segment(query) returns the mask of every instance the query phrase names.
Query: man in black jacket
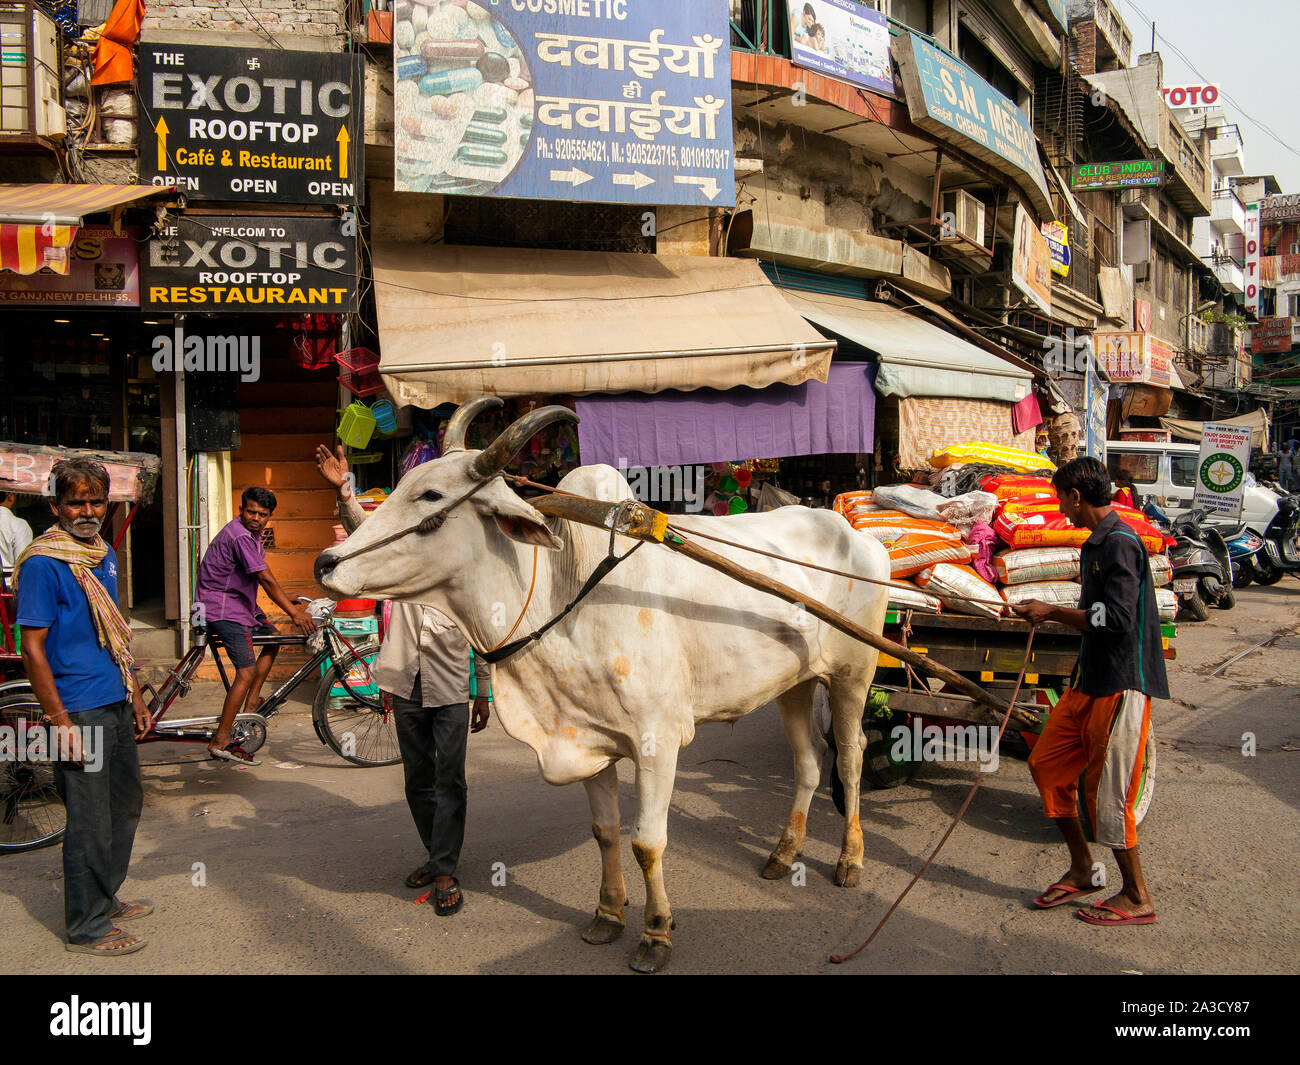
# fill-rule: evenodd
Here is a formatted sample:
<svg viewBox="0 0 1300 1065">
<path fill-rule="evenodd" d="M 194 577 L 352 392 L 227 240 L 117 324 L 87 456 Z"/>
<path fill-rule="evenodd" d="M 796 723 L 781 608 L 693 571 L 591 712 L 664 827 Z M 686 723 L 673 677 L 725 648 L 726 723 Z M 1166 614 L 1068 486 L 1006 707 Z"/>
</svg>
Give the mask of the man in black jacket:
<svg viewBox="0 0 1300 1065">
<path fill-rule="evenodd" d="M 1112 848 L 1124 880 L 1120 892 L 1103 903 L 1077 911 L 1078 918 L 1095 925 L 1153 924 L 1157 918 L 1139 865 L 1136 826 L 1153 787 L 1154 741 L 1151 724 L 1151 698 L 1169 697 L 1159 619 L 1146 547 L 1110 506 L 1110 475 L 1096 458 L 1081 457 L 1062 466 L 1052 478 L 1063 514 L 1074 524 L 1092 531 L 1081 550 L 1081 593 L 1079 609 L 1053 606 L 1034 600 L 1012 609 L 1031 622 L 1057 621 L 1084 632 L 1073 677 L 1032 752 L 1029 765 L 1049 818 L 1054 818 L 1068 845 L 1072 862 L 1066 874 L 1033 901 L 1040 908 L 1050 908 L 1100 890 L 1105 884 L 1100 865 L 1095 866 L 1077 816 L 1077 778 L 1085 772 L 1085 798 L 1098 843 Z"/>
</svg>

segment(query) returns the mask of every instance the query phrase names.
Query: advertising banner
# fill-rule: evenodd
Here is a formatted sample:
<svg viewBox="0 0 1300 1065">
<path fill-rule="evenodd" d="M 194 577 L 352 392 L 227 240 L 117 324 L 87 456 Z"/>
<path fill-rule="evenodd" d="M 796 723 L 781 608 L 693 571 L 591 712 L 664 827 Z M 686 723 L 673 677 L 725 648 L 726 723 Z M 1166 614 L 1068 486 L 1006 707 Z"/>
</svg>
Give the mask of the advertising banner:
<svg viewBox="0 0 1300 1065">
<path fill-rule="evenodd" d="M 1165 181 L 1165 160 L 1132 160 L 1127 161 L 1079 164 L 1073 167 L 1071 173 L 1071 188 L 1078 191 L 1136 187 L 1160 187 Z"/>
<path fill-rule="evenodd" d="M 395 188 L 401 191 L 611 203 L 729 205 L 735 204 L 728 3 L 724 0 L 425 0 L 394 11 Z"/>
<path fill-rule="evenodd" d="M 1047 242 L 1050 255 L 1052 273 L 1062 277 L 1068 277 L 1071 261 L 1071 257 L 1068 226 L 1060 222 L 1044 222 L 1041 227 L 1042 233 Z"/>
<path fill-rule="evenodd" d="M 1280 222 L 1300 220 L 1300 192 L 1290 194 L 1276 194 L 1265 197 L 1260 206 L 1260 218 L 1262 222 Z"/>
<path fill-rule="evenodd" d="M 790 0 L 792 59 L 796 65 L 816 70 L 867 88 L 890 93 L 894 91 L 888 24 L 885 15 L 856 0 L 817 0 L 813 2 Z"/>
<path fill-rule="evenodd" d="M 1292 344 L 1292 318 L 1262 318 L 1258 324 L 1251 327 L 1251 354 L 1265 354 L 1290 352 Z"/>
<path fill-rule="evenodd" d="M 1212 514 L 1238 519 L 1242 511 L 1246 473 L 1249 465 L 1252 431 L 1249 426 L 1206 423 L 1204 428 L 1198 460 L 1196 480 L 1192 504 L 1193 508 L 1204 508 Z"/>
<path fill-rule="evenodd" d="M 1107 410 L 1109 398 L 1109 386 L 1096 371 L 1094 361 L 1090 358 L 1086 364 L 1084 397 L 1086 406 L 1084 423 L 1085 443 L 1085 454 L 1099 459 L 1102 463 L 1106 462 Z"/>
<path fill-rule="evenodd" d="M 1014 286 L 1030 299 L 1032 303 L 1048 315 L 1051 311 L 1051 257 L 1047 240 L 1023 206 L 1017 205 L 1016 211 L 1011 270 L 1011 279 Z"/>
<path fill-rule="evenodd" d="M 52 306 L 110 308 L 135 308 L 139 306 L 139 250 L 141 234 L 135 227 L 124 227 L 120 236 L 114 236 L 110 227 L 90 226 L 79 229 L 68 250 L 68 274 L 56 274 L 44 271 L 26 276 L 6 271 L 0 272 L 0 306 Z"/>
<path fill-rule="evenodd" d="M 364 58 L 361 53 L 344 54 L 274 48 L 253 49 L 195 45 L 144 43 L 139 47 L 138 94 L 140 105 L 139 181 L 160 185 L 173 183 L 191 200 L 353 205 L 363 200 Z"/>
<path fill-rule="evenodd" d="M 203 313 L 343 313 L 357 310 L 357 246 L 354 222 L 350 216 L 345 219 L 257 216 L 203 216 L 181 216 L 163 230 L 163 235 L 149 242 L 147 256 L 142 265 L 141 304 L 146 310 Z"/>
<path fill-rule="evenodd" d="M 1098 362 L 1111 382 L 1117 384 L 1147 384 L 1166 389 L 1171 387 L 1172 350 L 1167 343 L 1152 333 L 1131 332 L 1097 332 L 1092 336 Z"/>
<path fill-rule="evenodd" d="M 1243 234 L 1245 283 L 1244 304 L 1247 314 L 1258 316 L 1259 304 L 1261 243 L 1260 222 L 1260 206 L 1258 202 L 1246 205 Z"/>
</svg>

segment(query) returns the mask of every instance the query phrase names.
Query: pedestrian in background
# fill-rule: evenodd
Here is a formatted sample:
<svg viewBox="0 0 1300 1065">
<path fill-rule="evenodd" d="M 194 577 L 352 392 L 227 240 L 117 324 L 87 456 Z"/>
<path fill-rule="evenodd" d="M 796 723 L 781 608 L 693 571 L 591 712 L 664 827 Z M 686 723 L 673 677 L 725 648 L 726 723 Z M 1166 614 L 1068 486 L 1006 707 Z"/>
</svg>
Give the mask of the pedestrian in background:
<svg viewBox="0 0 1300 1065">
<path fill-rule="evenodd" d="M 6 494 L 0 494 L 0 570 L 12 571 L 18 558 L 34 537 L 29 523 L 14 514 L 17 498 L 16 493 L 10 492 Z"/>
<path fill-rule="evenodd" d="M 116 555 L 99 534 L 106 516 L 109 476 L 103 465 L 81 458 L 58 462 L 51 472 L 55 496 L 50 505 L 57 524 L 32 541 L 16 562 L 17 620 L 22 632 L 22 657 L 26 674 L 48 721 L 67 737 L 66 757 L 55 763 L 55 782 L 66 808 L 66 832 L 63 844 L 63 884 L 68 951 L 106 956 L 130 954 L 146 945 L 143 938 L 122 932 L 115 923 L 147 916 L 154 908 L 146 901 L 122 902 L 116 895 L 126 878 L 143 801 L 136 738 L 148 729 L 150 717 L 132 673 L 129 626 L 117 608 Z"/>
</svg>

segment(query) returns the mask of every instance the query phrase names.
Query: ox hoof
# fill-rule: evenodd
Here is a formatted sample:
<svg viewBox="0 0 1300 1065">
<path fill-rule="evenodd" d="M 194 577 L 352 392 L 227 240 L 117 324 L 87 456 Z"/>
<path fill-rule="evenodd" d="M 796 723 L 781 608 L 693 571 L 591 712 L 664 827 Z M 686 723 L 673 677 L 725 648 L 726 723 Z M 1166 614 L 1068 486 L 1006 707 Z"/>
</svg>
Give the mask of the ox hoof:
<svg viewBox="0 0 1300 1065">
<path fill-rule="evenodd" d="M 625 928 L 624 922 L 610 915 L 598 910 L 588 928 L 582 935 L 583 942 L 594 945 L 605 945 L 613 942 L 621 936 Z"/>
<path fill-rule="evenodd" d="M 781 861 L 775 857 L 771 857 L 764 868 L 761 873 L 762 878 L 768 880 L 777 880 L 787 878 L 793 870 L 791 865 Z"/>
<path fill-rule="evenodd" d="M 671 943 L 666 939 L 654 937 L 643 937 L 629 964 L 634 971 L 647 974 L 660 972 L 667 968 L 671 955 Z"/>
<path fill-rule="evenodd" d="M 837 865 L 834 881 L 837 886 L 850 888 L 855 887 L 860 883 L 861 866 L 853 865 L 841 860 Z"/>
</svg>

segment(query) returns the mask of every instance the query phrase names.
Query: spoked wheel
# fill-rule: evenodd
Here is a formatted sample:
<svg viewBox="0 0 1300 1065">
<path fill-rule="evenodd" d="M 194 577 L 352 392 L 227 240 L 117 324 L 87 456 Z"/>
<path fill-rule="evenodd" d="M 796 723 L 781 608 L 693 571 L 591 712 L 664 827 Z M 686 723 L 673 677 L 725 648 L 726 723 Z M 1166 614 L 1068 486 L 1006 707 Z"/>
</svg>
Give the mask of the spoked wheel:
<svg viewBox="0 0 1300 1065">
<path fill-rule="evenodd" d="M 0 726 L 16 739 L 21 736 L 27 740 L 16 752 L 17 758 L 0 761 L 0 852 L 16 852 L 48 846 L 60 841 L 66 832 L 66 811 L 54 781 L 54 765 L 52 761 L 30 761 L 24 756 L 36 730 L 41 729 L 42 708 L 31 691 L 14 693 L 0 699 Z"/>
<path fill-rule="evenodd" d="M 264 720 L 253 714 L 239 715 L 232 725 L 230 734 L 231 742 L 240 745 L 249 755 L 255 752 L 263 746 L 267 738 L 267 728 Z"/>
<path fill-rule="evenodd" d="M 349 677 L 349 683 L 358 694 L 354 695 L 340 683 L 332 670 L 328 671 L 319 684 L 313 705 L 313 723 L 320 738 L 336 753 L 357 765 L 368 767 L 393 765 L 401 761 L 394 712 L 384 708 L 379 690 L 368 682 L 367 675 L 355 655 L 349 651 L 338 665 Z M 372 662 L 378 651 L 377 644 L 357 648 L 363 662 Z"/>
</svg>

